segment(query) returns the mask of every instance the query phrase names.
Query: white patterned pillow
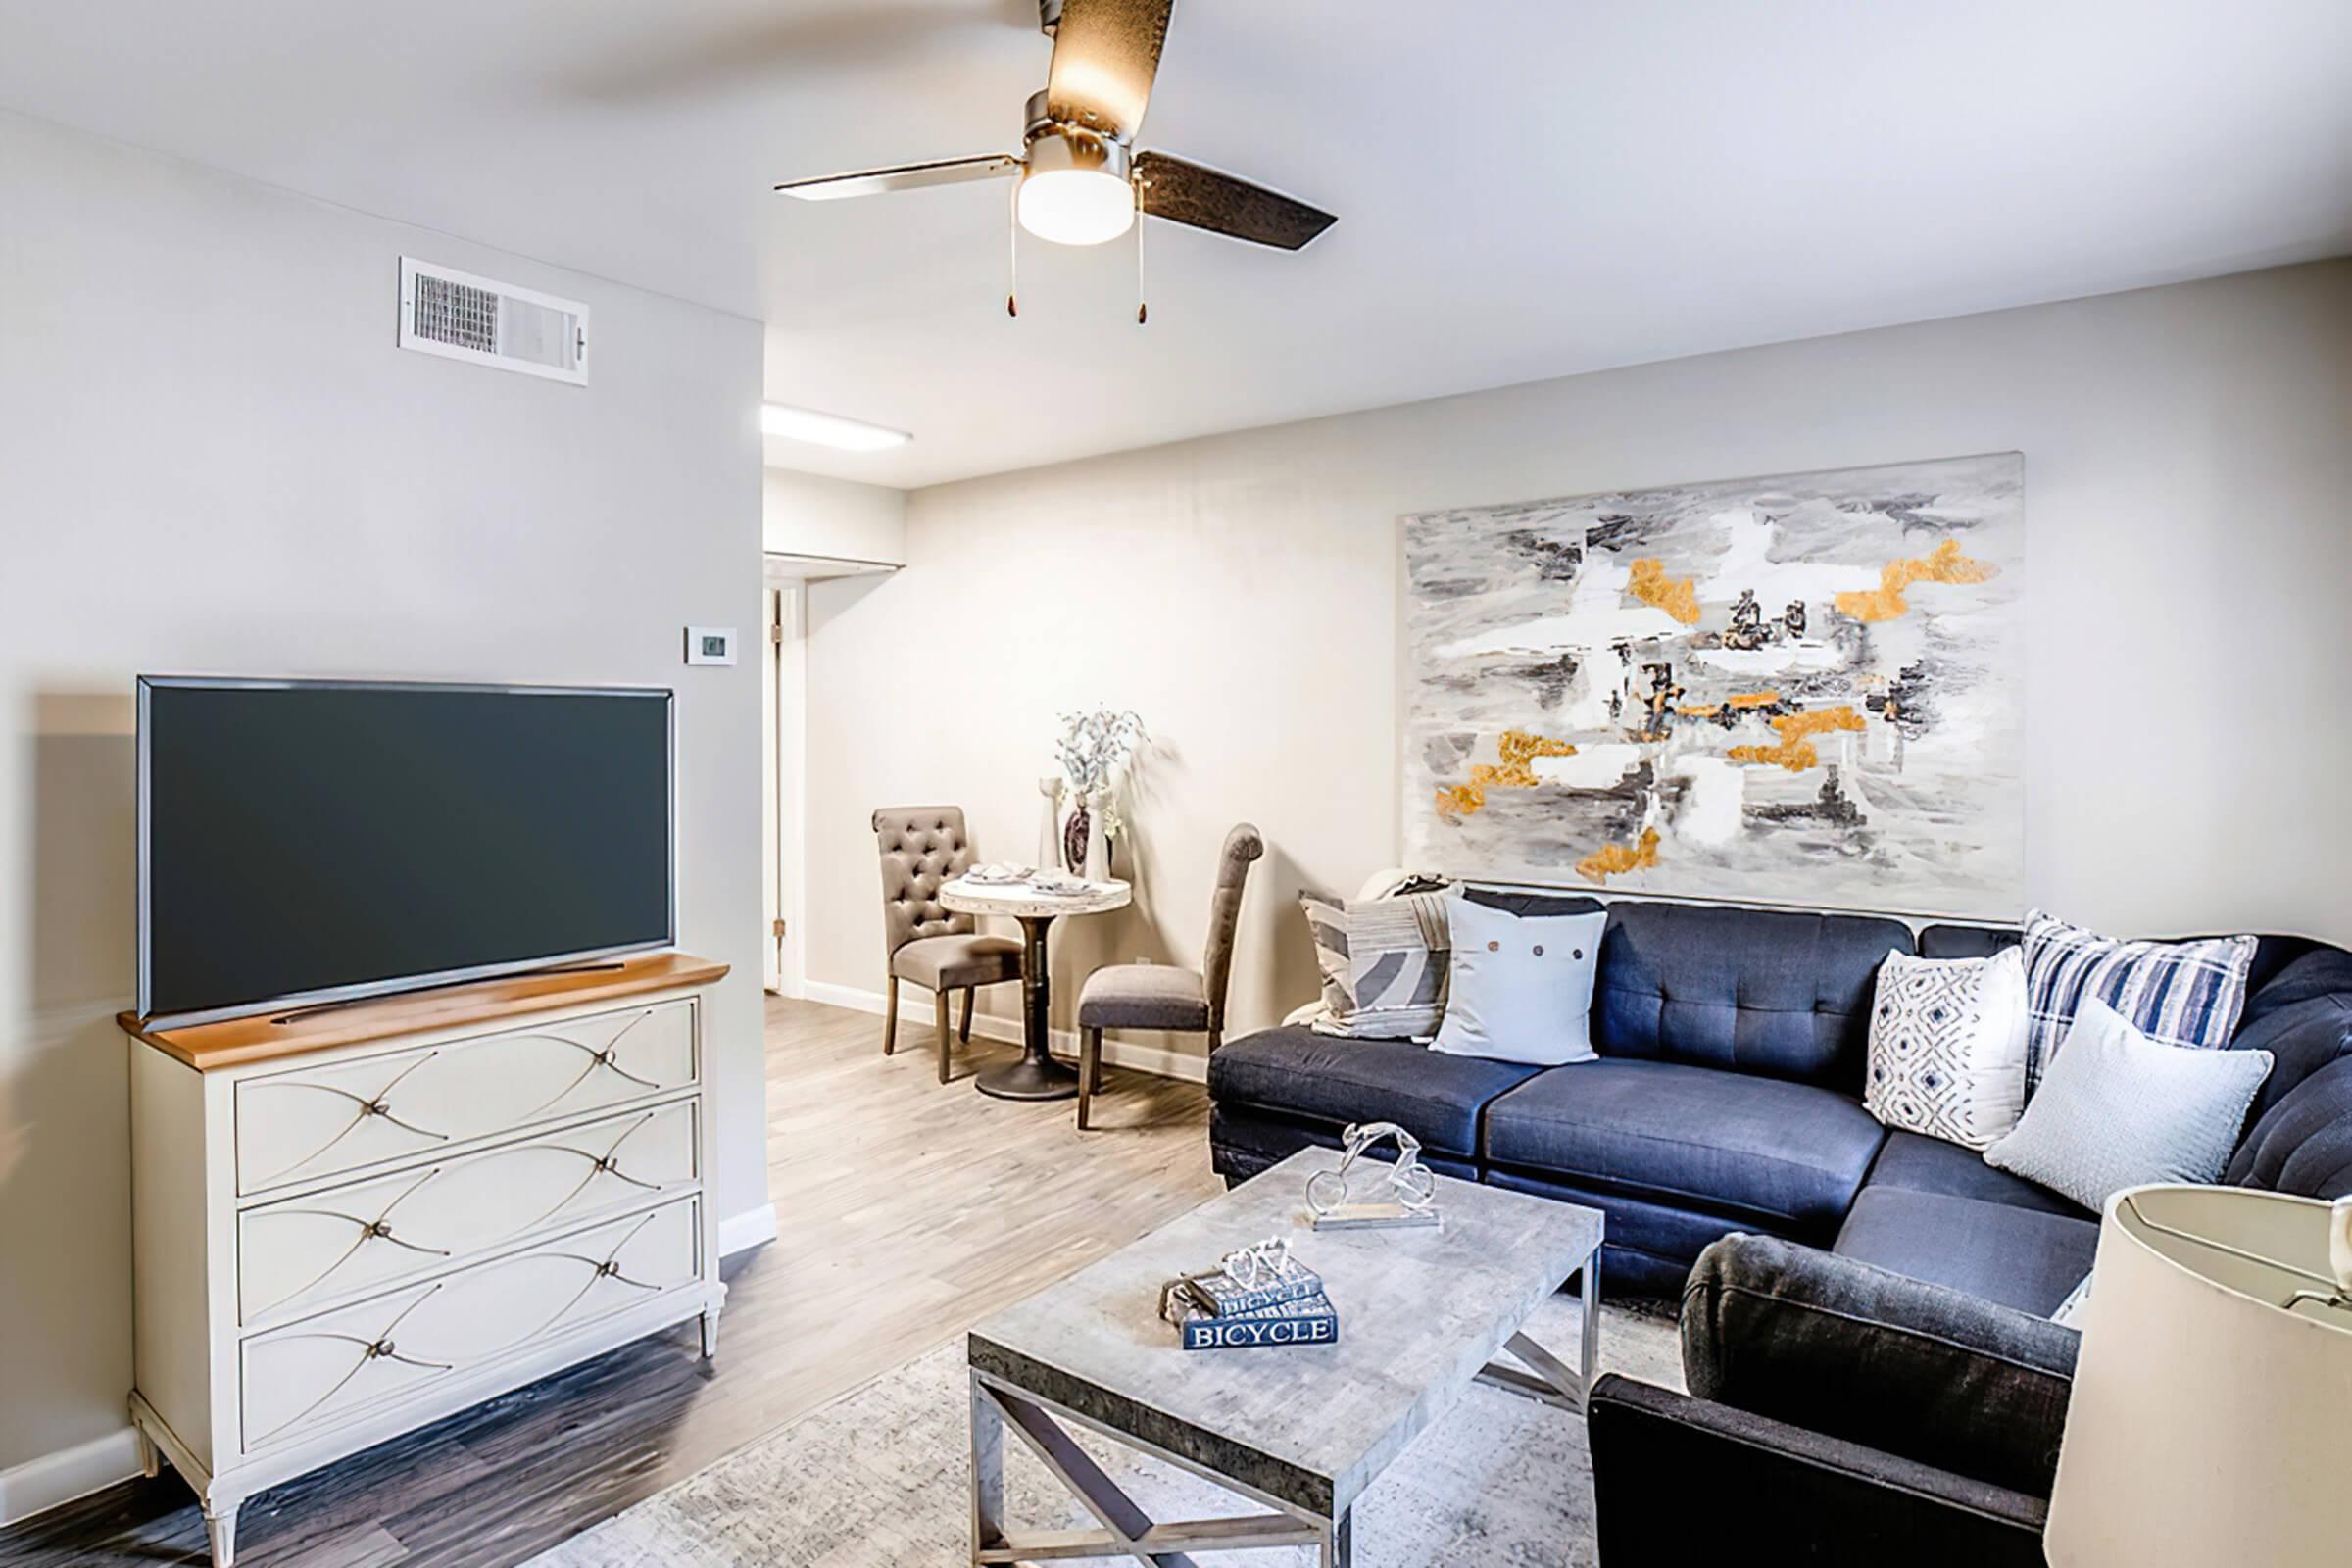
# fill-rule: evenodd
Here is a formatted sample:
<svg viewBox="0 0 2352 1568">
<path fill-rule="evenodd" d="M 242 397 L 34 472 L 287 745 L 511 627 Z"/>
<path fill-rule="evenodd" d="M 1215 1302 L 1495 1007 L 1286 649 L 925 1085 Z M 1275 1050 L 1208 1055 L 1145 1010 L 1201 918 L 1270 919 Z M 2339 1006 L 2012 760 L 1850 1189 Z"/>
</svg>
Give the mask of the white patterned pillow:
<svg viewBox="0 0 2352 1568">
<path fill-rule="evenodd" d="M 2038 1092 L 2014 1130 L 1985 1153 L 1986 1163 L 2049 1188 L 2095 1211 L 2122 1189 L 2153 1182 L 2208 1184 L 2223 1173 L 2238 1141 L 2248 1107 L 2274 1063 L 2271 1053 L 2248 1049 L 2189 1050 L 2154 1042 L 2096 999 L 2083 1002 Z"/>
<path fill-rule="evenodd" d="M 2028 913 L 2023 935 L 2031 1027 L 2028 1045 L 2027 1089 L 2034 1095 L 2083 1004 L 2096 1000 L 2113 1009 L 2123 1020 L 2157 1044 L 2189 1049 L 2218 1049 L 2229 1046 L 2243 1008 L 2257 939 L 2245 936 L 2168 943 L 2110 939 L 2036 910 Z"/>
<path fill-rule="evenodd" d="M 1449 956 L 1445 893 L 1433 892 L 1342 903 L 1303 892 L 1298 897 L 1313 936 L 1323 980 L 1324 1013 L 1310 1025 L 1318 1032 L 1350 1038 L 1427 1039 L 1436 1033 L 1445 1010 Z"/>
<path fill-rule="evenodd" d="M 2013 947 L 1989 957 L 1934 960 L 1890 950 L 1879 971 L 1869 1036 L 1865 1106 L 1882 1124 L 1983 1151 L 2014 1127 L 2023 1108 L 2028 1021 L 2023 955 Z"/>
</svg>

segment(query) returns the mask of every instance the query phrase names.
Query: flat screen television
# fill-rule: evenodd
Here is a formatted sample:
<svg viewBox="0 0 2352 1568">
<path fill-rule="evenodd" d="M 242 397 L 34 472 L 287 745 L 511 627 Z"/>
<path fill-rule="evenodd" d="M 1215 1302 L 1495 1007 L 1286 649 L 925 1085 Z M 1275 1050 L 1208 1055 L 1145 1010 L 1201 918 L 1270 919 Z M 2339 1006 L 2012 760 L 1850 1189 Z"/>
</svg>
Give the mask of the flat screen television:
<svg viewBox="0 0 2352 1568">
<path fill-rule="evenodd" d="M 673 945 L 675 939 L 672 696 L 666 690 L 141 676 L 138 685 L 138 1012 L 179 1024 L 479 978 Z"/>
</svg>

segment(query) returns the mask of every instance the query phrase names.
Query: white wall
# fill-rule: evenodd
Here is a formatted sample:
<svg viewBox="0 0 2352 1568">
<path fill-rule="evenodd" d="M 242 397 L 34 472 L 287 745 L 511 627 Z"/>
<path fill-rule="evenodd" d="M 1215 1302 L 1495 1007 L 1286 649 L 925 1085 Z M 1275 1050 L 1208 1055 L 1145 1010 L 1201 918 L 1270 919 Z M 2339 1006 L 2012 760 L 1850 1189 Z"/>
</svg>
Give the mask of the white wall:
<svg viewBox="0 0 2352 1568">
<path fill-rule="evenodd" d="M 1430 509 L 2012 449 L 2025 453 L 2029 527 L 2028 897 L 2077 919 L 2131 934 L 2254 927 L 2352 940 L 2352 815 L 2342 803 L 2352 713 L 2352 263 L 2335 263 L 1623 369 L 1192 442 L 915 492 L 909 501 L 909 566 L 891 578 L 812 587 L 809 724 L 810 981 L 878 990 L 881 922 L 866 812 L 877 805 L 950 800 L 966 806 L 984 856 L 1028 858 L 1055 710 L 1100 700 L 1139 709 L 1164 748 L 1140 783 L 1140 906 L 1067 930 L 1054 964 L 1064 1027 L 1078 977 L 1095 963 L 1146 956 L 1197 962 L 1216 844 L 1232 820 L 1253 818 L 1270 840 L 1246 907 L 1231 1008 L 1235 1027 L 1261 1025 L 1315 993 L 1311 952 L 1291 896 L 1303 884 L 1346 891 L 1399 853 L 1396 736 L 1399 514 Z"/>
<path fill-rule="evenodd" d="M 125 1046 L 110 1020 L 130 998 L 133 933 L 131 681 L 140 670 L 665 684 L 679 693 L 681 946 L 736 965 L 711 1006 L 719 1210 L 728 1215 L 765 1203 L 759 959 L 760 675 L 755 659 L 729 670 L 681 667 L 681 628 L 691 622 L 759 627 L 761 332 L 758 324 L 7 117 L 0 117 L 0 708 L 13 738 L 0 780 L 0 1163 L 13 1137 L 19 1157 L 0 1173 L 0 1472 L 120 1431 L 131 1375 Z M 597 335 L 594 385 L 579 389 L 395 349 L 397 269 L 403 252 L 590 302 Z"/>
<path fill-rule="evenodd" d="M 895 565 L 906 561 L 906 493 L 897 489 L 831 478 L 772 466 L 763 470 L 763 548 L 770 552 Z"/>
</svg>

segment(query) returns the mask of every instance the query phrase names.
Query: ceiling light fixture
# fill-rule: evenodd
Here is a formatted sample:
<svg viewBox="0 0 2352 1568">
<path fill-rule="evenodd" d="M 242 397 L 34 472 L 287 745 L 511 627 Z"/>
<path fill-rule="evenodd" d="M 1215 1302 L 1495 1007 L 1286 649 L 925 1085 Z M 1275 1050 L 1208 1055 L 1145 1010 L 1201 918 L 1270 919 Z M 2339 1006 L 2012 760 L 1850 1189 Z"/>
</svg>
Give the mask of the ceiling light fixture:
<svg viewBox="0 0 2352 1568">
<path fill-rule="evenodd" d="M 1026 168 L 1015 196 L 1019 224 L 1036 237 L 1059 244 L 1082 246 L 1102 244 L 1125 234 L 1135 224 L 1136 203 L 1128 152 L 1121 143 L 1054 126 L 1038 133 L 1030 143 Z"/>
<path fill-rule="evenodd" d="M 909 433 L 823 413 L 790 406 L 767 403 L 762 408 L 762 429 L 766 434 L 854 452 L 873 452 L 897 447 L 912 440 Z"/>
</svg>

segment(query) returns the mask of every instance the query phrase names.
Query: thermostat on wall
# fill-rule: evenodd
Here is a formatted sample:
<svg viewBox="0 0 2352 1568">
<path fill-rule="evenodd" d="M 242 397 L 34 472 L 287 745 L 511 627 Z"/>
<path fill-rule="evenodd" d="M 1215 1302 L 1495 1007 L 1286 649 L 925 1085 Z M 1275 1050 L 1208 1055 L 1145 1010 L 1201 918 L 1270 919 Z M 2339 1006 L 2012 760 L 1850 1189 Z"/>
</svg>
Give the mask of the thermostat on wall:
<svg viewBox="0 0 2352 1568">
<path fill-rule="evenodd" d="M 734 665 L 737 662 L 737 633 L 735 628 L 690 626 L 685 629 L 685 662 L 690 665 Z"/>
</svg>

